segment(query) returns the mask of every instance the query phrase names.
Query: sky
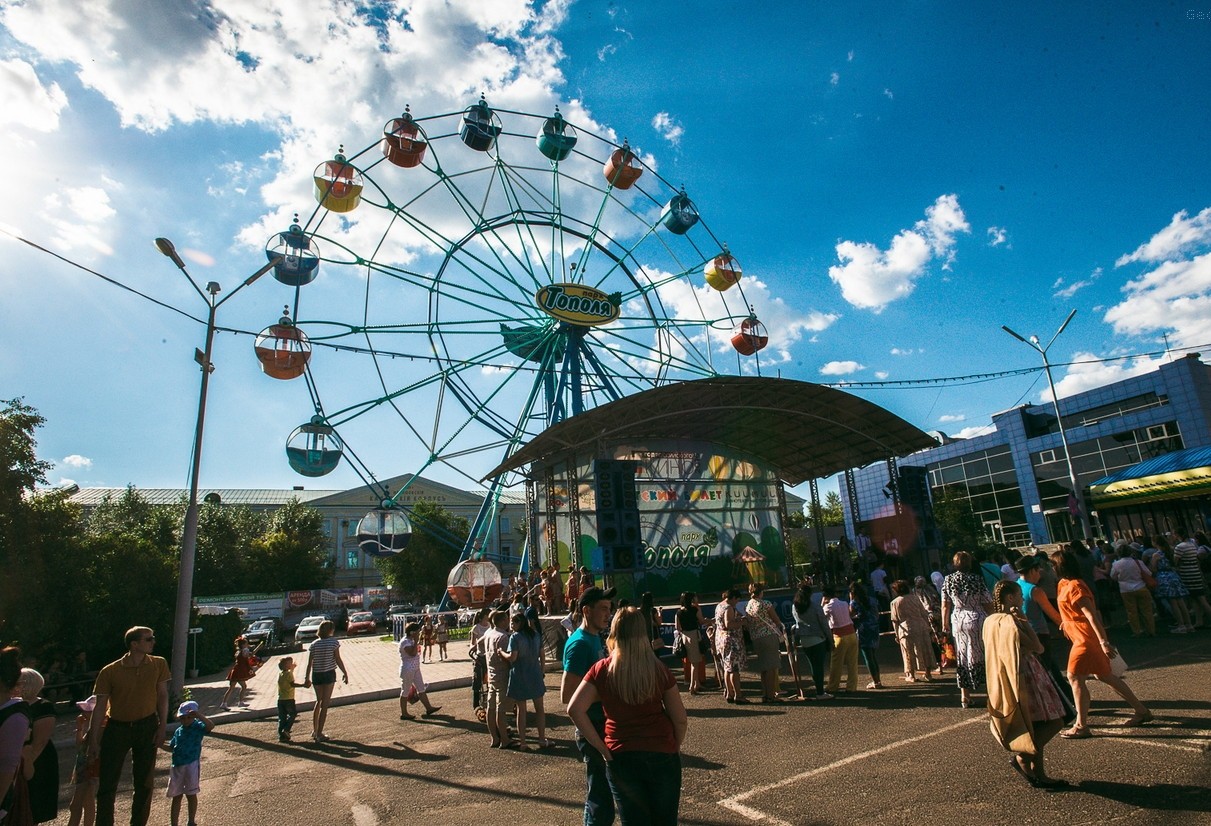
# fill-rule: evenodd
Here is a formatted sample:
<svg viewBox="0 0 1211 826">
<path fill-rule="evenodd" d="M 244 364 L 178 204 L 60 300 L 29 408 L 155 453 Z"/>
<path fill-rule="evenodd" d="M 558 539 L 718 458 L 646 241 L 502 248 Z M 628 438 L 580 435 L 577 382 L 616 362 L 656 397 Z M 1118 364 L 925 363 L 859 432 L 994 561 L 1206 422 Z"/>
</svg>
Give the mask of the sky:
<svg viewBox="0 0 1211 826">
<path fill-rule="evenodd" d="M 649 277 L 676 276 L 689 255 L 726 244 L 743 266 L 742 287 L 723 304 L 697 276 L 669 279 L 656 295 L 656 316 L 739 318 L 750 303 L 771 337 L 757 359 L 738 359 L 723 336 L 692 332 L 666 350 L 678 364 L 693 349 L 722 371 L 840 384 L 925 430 L 964 436 L 986 429 L 994 412 L 1050 398 L 1037 368 L 1040 356 L 1001 330 L 1002 324 L 1047 342 L 1072 309 L 1077 316 L 1050 349 L 1060 397 L 1154 369 L 1160 361 L 1211 346 L 1211 83 L 1211 0 L 1177 3 L 874 4 L 771 1 L 744 7 L 710 0 L 631 4 L 598 0 L 267 3 L 142 0 L 0 2 L 0 136 L 12 198 L 0 200 L 0 399 L 22 398 L 48 419 L 37 435 L 39 456 L 54 463 L 47 481 L 92 486 L 187 487 L 189 475 L 206 304 L 152 241 L 171 237 L 197 283 L 219 282 L 224 298 L 266 261 L 264 245 L 299 214 L 334 258 L 374 260 L 431 278 L 441 260 L 419 226 L 453 237 L 469 230 L 467 212 L 429 188 L 434 174 L 374 166 L 366 199 L 405 204 L 413 224 L 368 203 L 343 216 L 316 209 L 311 171 L 341 148 L 370 165 L 383 124 L 405 110 L 431 117 L 431 147 L 461 191 L 487 202 L 485 156 L 457 144 L 457 114 L 484 96 L 509 132 L 530 134 L 556 107 L 580 132 L 583 155 L 567 161 L 562 214 L 592 224 L 602 200 L 597 158 L 626 137 L 647 167 L 644 185 L 657 202 L 685 188 L 703 219 L 682 238 L 654 231 L 659 212 L 636 195 L 606 199 L 599 224 Z M 359 480 L 350 460 L 322 479 L 299 477 L 285 463 L 285 438 L 316 410 L 359 412 L 338 430 L 361 464 L 380 479 L 414 471 L 460 487 L 472 485 L 503 456 L 497 439 L 454 400 L 460 389 L 492 414 L 517 421 L 528 374 L 507 358 L 484 359 L 443 397 L 431 381 L 441 365 L 487 352 L 452 290 L 467 289 L 477 241 L 468 241 L 437 291 L 326 261 L 316 282 L 296 292 L 266 275 L 217 311 L 221 328 L 257 332 L 297 300 L 299 324 L 315 338 L 363 325 L 443 325 L 439 335 L 345 336 L 346 350 L 316 346 L 313 389 L 261 375 L 249 336 L 220 331 L 215 340 L 201 475 L 202 487 L 353 487 Z M 536 180 L 544 174 L 532 140 L 502 137 L 498 155 Z M 643 379 L 654 373 L 653 361 L 612 353 Z M 487 297 L 480 322 L 512 320 Z M 628 299 L 619 329 L 646 312 Z M 937 378 L 1011 373 L 971 384 Z M 408 386 L 388 404 L 357 406 Z"/>
</svg>

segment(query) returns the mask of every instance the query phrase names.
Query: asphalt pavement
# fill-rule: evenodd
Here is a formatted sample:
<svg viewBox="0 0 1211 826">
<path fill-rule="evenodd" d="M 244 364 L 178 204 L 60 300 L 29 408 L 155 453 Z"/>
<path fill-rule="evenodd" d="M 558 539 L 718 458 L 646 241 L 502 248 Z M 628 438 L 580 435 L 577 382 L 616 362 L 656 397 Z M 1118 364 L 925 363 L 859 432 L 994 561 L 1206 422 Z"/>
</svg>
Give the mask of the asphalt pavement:
<svg viewBox="0 0 1211 826">
<path fill-rule="evenodd" d="M 953 680 L 908 684 L 901 681 L 897 648 L 885 642 L 880 653 L 885 689 L 844 694 L 832 701 L 742 706 L 726 705 L 718 691 L 684 697 L 691 723 L 684 748 L 680 823 L 709 825 L 746 824 L 962 823 L 967 824 L 1165 824 L 1211 824 L 1211 631 L 1193 635 L 1117 640 L 1132 669 L 1127 679 L 1158 718 L 1146 727 L 1126 728 L 1129 709 L 1105 686 L 1093 686 L 1093 739 L 1054 742 L 1046 749 L 1049 772 L 1072 782 L 1070 790 L 1053 792 L 1031 788 L 1008 768 L 1008 756 L 992 738 L 982 709 L 960 709 Z M 339 685 L 327 729 L 333 740 L 318 745 L 300 735 L 293 743 L 277 743 L 272 660 L 256 675 L 248 708 L 214 717 L 219 724 L 204 746 L 200 826 L 259 822 L 331 826 L 335 824 L 456 823 L 580 824 L 585 776 L 573 743 L 573 731 L 558 700 L 559 673 L 547 673 L 547 726 L 554 748 L 526 753 L 493 750 L 471 707 L 466 643 L 450 644 L 453 660 L 422 666 L 442 713 L 430 719 L 398 721 L 395 645 L 368 639 L 342 642 L 351 685 Z M 152 823 L 167 823 L 166 758 L 158 765 Z M 196 698 L 213 709 L 227 684 L 219 677 L 192 683 Z M 118 822 L 129 812 L 129 791 L 119 793 Z M 746 692 L 757 696 L 757 675 L 745 673 Z M 310 729 L 305 716 L 295 730 L 301 735 Z"/>
</svg>

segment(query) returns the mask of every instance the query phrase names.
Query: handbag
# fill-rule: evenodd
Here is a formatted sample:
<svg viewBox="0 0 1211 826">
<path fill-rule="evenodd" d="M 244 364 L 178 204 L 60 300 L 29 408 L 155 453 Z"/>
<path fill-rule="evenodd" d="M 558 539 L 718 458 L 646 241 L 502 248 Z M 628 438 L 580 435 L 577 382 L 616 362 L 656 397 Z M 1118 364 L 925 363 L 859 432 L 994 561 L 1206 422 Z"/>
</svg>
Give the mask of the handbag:
<svg viewBox="0 0 1211 826">
<path fill-rule="evenodd" d="M 672 655 L 675 660 L 680 660 L 686 658 L 687 653 L 686 651 L 685 638 L 684 634 L 678 632 L 676 636 L 676 640 L 672 649 Z"/>
<path fill-rule="evenodd" d="M 1149 591 L 1155 590 L 1157 586 L 1157 581 L 1147 568 L 1138 560 L 1134 560 L 1140 571 L 1142 580 Z"/>
<path fill-rule="evenodd" d="M 1128 670 L 1128 666 L 1120 653 L 1116 649 L 1114 656 L 1110 658 L 1111 674 L 1116 677 L 1122 678 Z"/>
</svg>

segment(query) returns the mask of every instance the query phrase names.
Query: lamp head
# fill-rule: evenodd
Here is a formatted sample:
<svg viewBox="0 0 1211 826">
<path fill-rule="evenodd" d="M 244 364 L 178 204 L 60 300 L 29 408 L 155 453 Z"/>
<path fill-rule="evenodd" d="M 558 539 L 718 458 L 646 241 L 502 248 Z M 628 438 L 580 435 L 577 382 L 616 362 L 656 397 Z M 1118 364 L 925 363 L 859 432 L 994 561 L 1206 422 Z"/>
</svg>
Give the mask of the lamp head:
<svg viewBox="0 0 1211 826">
<path fill-rule="evenodd" d="M 170 258 L 179 269 L 185 269 L 185 264 L 176 251 L 175 246 L 171 240 L 163 237 L 157 237 L 155 240 L 155 245 L 163 255 Z"/>
</svg>

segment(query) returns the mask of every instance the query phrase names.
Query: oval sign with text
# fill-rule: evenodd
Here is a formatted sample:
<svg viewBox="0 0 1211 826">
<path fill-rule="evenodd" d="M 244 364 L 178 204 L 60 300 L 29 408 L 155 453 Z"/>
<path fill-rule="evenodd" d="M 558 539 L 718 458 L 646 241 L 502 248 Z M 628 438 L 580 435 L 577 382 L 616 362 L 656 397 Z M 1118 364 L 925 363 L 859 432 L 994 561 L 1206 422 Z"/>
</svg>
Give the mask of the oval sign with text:
<svg viewBox="0 0 1211 826">
<path fill-rule="evenodd" d="M 595 326 L 612 322 L 620 316 L 620 294 L 608 295 L 596 289 L 580 284 L 558 283 L 543 287 L 535 295 L 536 304 L 544 312 L 556 319 L 580 326 Z"/>
</svg>

